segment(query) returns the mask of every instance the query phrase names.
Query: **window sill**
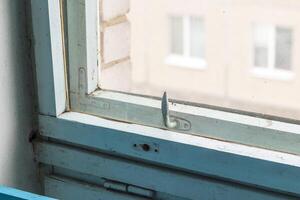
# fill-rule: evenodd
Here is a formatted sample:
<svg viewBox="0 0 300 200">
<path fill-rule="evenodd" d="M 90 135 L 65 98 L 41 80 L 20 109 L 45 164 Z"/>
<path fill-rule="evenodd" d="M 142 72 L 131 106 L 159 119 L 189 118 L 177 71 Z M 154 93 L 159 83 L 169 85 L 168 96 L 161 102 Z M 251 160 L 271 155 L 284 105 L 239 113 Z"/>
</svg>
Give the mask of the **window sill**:
<svg viewBox="0 0 300 200">
<path fill-rule="evenodd" d="M 186 57 L 178 55 L 170 55 L 166 58 L 165 63 L 166 64 L 172 66 L 180 67 L 184 68 L 197 69 L 205 69 L 207 68 L 207 64 L 205 60 L 204 59 L 196 58 Z"/>
<path fill-rule="evenodd" d="M 68 112 L 59 116 L 58 119 L 76 122 L 83 125 L 83 124 L 97 127 L 102 128 L 110 129 L 122 132 L 126 132 L 134 134 L 141 135 L 148 137 L 156 138 L 172 142 L 181 143 L 185 144 L 213 150 L 218 151 L 244 156 L 270 161 L 278 163 L 287 164 L 300 167 L 300 156 L 263 149 L 224 141 L 216 140 L 204 137 L 181 133 L 176 132 L 168 130 L 164 130 L 141 125 L 134 124 L 130 124 L 97 117 L 91 115 L 74 112 Z"/>
<path fill-rule="evenodd" d="M 300 195 L 300 187 L 299 183 L 300 175 L 300 156 L 284 153 L 238 144 L 170 131 L 133 124 L 124 123 L 100 118 L 82 113 L 69 112 L 60 115 L 59 118 L 41 115 L 39 118 L 41 135 L 47 137 L 90 148 L 97 150 L 154 163 L 194 173 L 203 174 L 245 184 L 263 188 L 268 188 Z M 136 148 L 134 144 L 149 144 L 151 150 L 153 145 L 158 151 L 146 151 Z M 280 173 L 283 171 L 289 173 Z"/>
<path fill-rule="evenodd" d="M 294 79 L 294 73 L 292 71 L 282 70 L 275 69 L 275 70 L 270 69 L 266 69 L 257 67 L 254 67 L 251 71 L 251 72 L 255 77 L 268 79 L 275 80 L 289 81 Z"/>
</svg>

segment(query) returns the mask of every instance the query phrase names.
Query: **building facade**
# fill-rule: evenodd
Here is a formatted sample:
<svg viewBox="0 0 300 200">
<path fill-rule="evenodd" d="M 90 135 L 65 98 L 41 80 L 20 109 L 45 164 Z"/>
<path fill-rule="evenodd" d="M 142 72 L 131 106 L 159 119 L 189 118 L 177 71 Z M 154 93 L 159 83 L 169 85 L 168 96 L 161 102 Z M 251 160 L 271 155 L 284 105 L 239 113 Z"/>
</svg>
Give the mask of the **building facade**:
<svg viewBox="0 0 300 200">
<path fill-rule="evenodd" d="M 131 24 L 131 66 L 125 69 L 126 73 L 117 73 L 121 75 L 127 74 L 125 79 L 129 80 L 129 86 L 124 90 L 135 93 L 158 96 L 164 91 L 168 91 L 171 98 L 232 108 L 291 118 L 300 118 L 300 96 L 298 92 L 300 88 L 300 57 L 296 56 L 300 49 L 300 0 L 245 0 L 241 1 L 235 0 L 162 0 L 158 1 L 140 0 L 132 0 L 130 13 L 128 17 Z"/>
</svg>

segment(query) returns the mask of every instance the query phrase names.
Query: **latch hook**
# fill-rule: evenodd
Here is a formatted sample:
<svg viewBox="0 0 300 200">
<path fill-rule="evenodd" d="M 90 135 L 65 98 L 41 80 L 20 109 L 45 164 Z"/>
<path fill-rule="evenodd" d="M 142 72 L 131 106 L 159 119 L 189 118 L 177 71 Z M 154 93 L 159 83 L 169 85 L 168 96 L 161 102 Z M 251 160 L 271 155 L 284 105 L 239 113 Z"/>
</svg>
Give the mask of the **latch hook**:
<svg viewBox="0 0 300 200">
<path fill-rule="evenodd" d="M 168 128 L 172 129 L 176 128 L 177 125 L 177 121 L 173 120 L 170 119 L 169 108 L 169 102 L 167 94 L 167 92 L 164 92 L 162 99 L 161 106 L 162 114 L 165 126 Z"/>
</svg>

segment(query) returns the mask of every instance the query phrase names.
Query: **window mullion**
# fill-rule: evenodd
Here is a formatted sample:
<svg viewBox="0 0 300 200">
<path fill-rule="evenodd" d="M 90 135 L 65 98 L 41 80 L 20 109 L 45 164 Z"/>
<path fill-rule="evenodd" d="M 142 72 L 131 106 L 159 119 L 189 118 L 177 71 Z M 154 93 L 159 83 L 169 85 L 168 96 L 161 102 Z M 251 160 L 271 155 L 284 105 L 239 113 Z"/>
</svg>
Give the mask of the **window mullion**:
<svg viewBox="0 0 300 200">
<path fill-rule="evenodd" d="M 274 26 L 270 26 L 269 28 L 269 32 L 270 36 L 269 39 L 268 43 L 269 41 L 268 47 L 269 45 L 269 59 L 268 64 L 269 62 L 268 69 L 270 70 L 274 70 L 275 68 L 275 64 L 276 44 L 275 45 L 276 41 L 276 27 Z"/>
</svg>

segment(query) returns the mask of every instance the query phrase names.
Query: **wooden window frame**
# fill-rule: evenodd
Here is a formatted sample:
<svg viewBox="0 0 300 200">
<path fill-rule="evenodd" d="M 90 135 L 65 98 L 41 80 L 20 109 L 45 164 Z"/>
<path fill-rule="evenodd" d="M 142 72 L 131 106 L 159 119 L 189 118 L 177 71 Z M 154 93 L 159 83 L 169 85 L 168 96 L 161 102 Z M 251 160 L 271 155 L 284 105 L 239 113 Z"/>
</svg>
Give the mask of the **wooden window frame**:
<svg viewBox="0 0 300 200">
<path fill-rule="evenodd" d="M 83 94 L 76 103 L 83 105 L 87 110 L 69 108 L 69 100 L 72 105 L 72 88 L 69 96 L 67 84 L 67 75 L 65 66 L 64 55 L 63 35 L 59 0 L 32 0 L 33 29 L 39 106 L 39 126 L 41 135 L 47 137 L 66 142 L 133 159 L 194 173 L 222 179 L 262 189 L 300 196 L 300 157 L 292 153 L 299 153 L 300 130 L 299 125 L 287 122 L 280 122 L 273 119 L 265 119 L 253 116 L 247 116 L 242 113 L 232 113 L 206 108 L 200 108 L 183 104 L 178 104 L 170 107 L 175 116 L 187 118 L 191 121 L 195 115 L 199 115 L 195 122 L 201 124 L 201 126 L 213 129 L 212 125 L 221 127 L 223 131 L 218 132 L 214 135 L 203 133 L 197 135 L 183 133 L 172 130 L 160 129 L 163 125 L 160 108 L 160 100 L 152 99 L 107 91 L 97 91 L 97 85 L 95 79 L 90 79 L 94 74 L 95 67 L 89 68 L 89 59 L 93 59 L 95 55 L 93 51 L 82 61 L 86 63 L 78 68 L 78 77 L 84 82 L 76 82 L 80 91 L 76 94 Z M 92 109 L 105 110 L 114 106 L 126 108 L 137 105 L 135 112 L 153 112 L 159 121 L 159 126 L 147 123 L 147 126 L 134 123 L 128 123 L 97 117 L 89 107 L 93 103 Z M 92 0 L 81 0 L 87 7 L 94 8 Z M 143 144 L 150 145 L 150 150 L 143 149 Z M 249 135 L 247 130 L 252 130 L 253 135 Z M 90 14 L 95 12 L 87 12 L 86 18 Z M 123 101 L 116 101 L 122 97 Z M 145 105 L 151 109 L 144 109 Z"/>
</svg>

